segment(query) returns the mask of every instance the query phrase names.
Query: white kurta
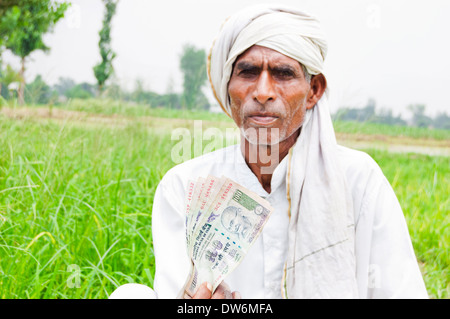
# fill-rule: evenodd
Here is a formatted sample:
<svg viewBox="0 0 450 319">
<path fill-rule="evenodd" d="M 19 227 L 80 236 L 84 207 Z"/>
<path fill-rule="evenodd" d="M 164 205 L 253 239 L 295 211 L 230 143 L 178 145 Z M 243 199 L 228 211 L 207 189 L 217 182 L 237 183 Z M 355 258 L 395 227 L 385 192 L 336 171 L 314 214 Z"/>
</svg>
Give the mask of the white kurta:
<svg viewBox="0 0 450 319">
<path fill-rule="evenodd" d="M 176 166 L 167 172 L 161 181 L 155 193 L 152 216 L 152 229 L 156 269 L 154 287 L 159 298 L 175 298 L 183 286 L 189 273 L 190 265 L 186 251 L 185 232 L 184 200 L 187 182 L 207 175 L 226 176 L 268 200 L 275 209 L 263 231 L 242 262 L 225 280 L 233 291 L 239 291 L 243 298 L 281 298 L 281 285 L 284 265 L 288 248 L 288 202 L 286 196 L 286 174 L 287 158 L 283 159 L 274 172 L 271 183 L 271 194 L 267 193 L 244 161 L 238 144 L 196 158 Z M 374 160 L 364 153 L 339 146 L 336 158 L 343 167 L 353 199 L 356 230 L 355 236 L 356 274 L 360 298 L 427 298 L 427 294 L 412 246 L 407 227 L 400 205 L 389 183 Z"/>
</svg>

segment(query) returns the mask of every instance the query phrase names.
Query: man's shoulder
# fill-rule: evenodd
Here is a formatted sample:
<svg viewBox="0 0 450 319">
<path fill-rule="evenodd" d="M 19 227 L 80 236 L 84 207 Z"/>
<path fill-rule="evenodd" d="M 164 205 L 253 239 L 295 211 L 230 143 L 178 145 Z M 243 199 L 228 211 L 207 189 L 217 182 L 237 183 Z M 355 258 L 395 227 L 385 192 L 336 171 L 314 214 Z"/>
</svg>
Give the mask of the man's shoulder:
<svg viewBox="0 0 450 319">
<path fill-rule="evenodd" d="M 372 202 L 380 190 L 390 187 L 389 183 L 381 169 L 374 159 L 371 156 L 364 152 L 340 146 L 338 148 L 338 158 L 342 169 L 346 177 L 347 183 L 352 195 L 355 209 L 355 218 L 358 220 L 362 210 L 368 202 Z"/>
<path fill-rule="evenodd" d="M 362 151 L 356 150 L 341 146 L 338 146 L 338 159 L 343 172 L 346 177 L 349 186 L 354 196 L 360 195 L 362 196 L 366 193 L 367 189 L 373 189 L 378 187 L 381 185 L 388 183 L 386 178 L 380 167 L 374 159 L 368 154 Z"/>
<path fill-rule="evenodd" d="M 362 151 L 357 150 L 342 146 L 338 145 L 338 158 L 342 168 L 347 173 L 351 173 L 355 174 L 359 173 L 363 174 L 380 173 L 381 171 L 379 166 L 373 158 L 368 154 Z"/>
</svg>

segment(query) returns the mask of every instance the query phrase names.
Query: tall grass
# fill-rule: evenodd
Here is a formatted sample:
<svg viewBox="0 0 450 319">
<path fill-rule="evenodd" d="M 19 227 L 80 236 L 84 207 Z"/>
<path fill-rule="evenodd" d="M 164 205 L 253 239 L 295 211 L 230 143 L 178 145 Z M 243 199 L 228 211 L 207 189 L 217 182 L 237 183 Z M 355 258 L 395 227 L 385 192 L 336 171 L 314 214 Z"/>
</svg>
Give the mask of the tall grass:
<svg viewBox="0 0 450 319">
<path fill-rule="evenodd" d="M 170 166 L 170 136 L 154 135 L 146 129 L 135 125 L 124 128 L 86 128 L 29 121 L 13 121 L 0 119 L 0 147 L 2 151 L 0 161 L 0 298 L 106 298 L 116 286 L 130 281 L 151 285 L 154 265 L 151 231 L 151 212 L 153 195 L 158 182 Z M 80 288 L 73 287 L 72 280 L 77 287 L 74 270 L 80 267 Z"/>
<path fill-rule="evenodd" d="M 128 282 L 134 282 L 153 286 L 154 260 L 152 245 L 151 214 L 154 191 L 161 178 L 174 164 L 171 160 L 171 148 L 177 141 L 171 141 L 170 131 L 154 131 L 147 125 L 132 122 L 128 125 L 82 125 L 78 123 L 28 119 L 14 120 L 0 117 L 0 298 L 105 298 L 118 286 Z M 417 257 L 421 263 L 427 287 L 432 298 L 449 298 L 449 279 L 448 230 L 450 158 L 421 156 L 412 154 L 392 154 L 376 151 L 369 151 L 382 168 L 392 185 L 404 209 Z"/>
<path fill-rule="evenodd" d="M 424 277 L 429 294 L 435 298 L 450 298 L 450 246 L 450 196 L 450 157 L 436 157 L 413 154 L 395 154 L 374 150 L 366 151 L 377 161 L 393 188 L 403 209 L 416 255 L 421 264 Z"/>
</svg>

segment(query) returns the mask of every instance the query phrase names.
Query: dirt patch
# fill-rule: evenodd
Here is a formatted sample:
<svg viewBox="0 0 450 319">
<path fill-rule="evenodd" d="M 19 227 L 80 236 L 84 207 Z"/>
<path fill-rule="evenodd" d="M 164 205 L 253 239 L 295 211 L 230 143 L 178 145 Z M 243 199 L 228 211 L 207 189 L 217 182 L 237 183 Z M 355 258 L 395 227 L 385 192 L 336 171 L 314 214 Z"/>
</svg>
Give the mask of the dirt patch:
<svg viewBox="0 0 450 319">
<path fill-rule="evenodd" d="M 120 126 L 124 127 L 136 123 L 142 124 L 154 128 L 169 130 L 180 127 L 192 128 L 194 124 L 194 120 L 174 118 L 167 118 L 144 116 L 135 117 L 116 114 L 111 115 L 101 114 L 96 114 L 78 111 L 74 111 L 55 108 L 34 108 L 24 107 L 10 108 L 4 107 L 0 109 L 0 114 L 12 119 L 21 120 L 42 120 L 65 121 L 69 121 L 74 124 L 84 125 L 85 124 Z M 225 128 L 231 125 L 223 122 L 206 121 L 202 120 L 203 127 L 212 127 Z"/>
<path fill-rule="evenodd" d="M 350 141 L 358 143 L 375 143 L 405 145 L 412 145 L 428 147 L 450 148 L 450 140 L 440 140 L 425 138 L 415 138 L 403 136 L 392 136 L 375 134 L 373 135 L 356 134 L 344 133 L 336 133 L 336 139 L 344 141 Z"/>
<path fill-rule="evenodd" d="M 450 140 L 440 140 L 421 138 L 415 138 L 400 136 L 372 135 L 337 133 L 336 136 L 338 143 L 342 145 L 357 149 L 379 149 L 395 153 L 416 153 L 435 156 L 445 156 L 450 157 Z"/>
</svg>

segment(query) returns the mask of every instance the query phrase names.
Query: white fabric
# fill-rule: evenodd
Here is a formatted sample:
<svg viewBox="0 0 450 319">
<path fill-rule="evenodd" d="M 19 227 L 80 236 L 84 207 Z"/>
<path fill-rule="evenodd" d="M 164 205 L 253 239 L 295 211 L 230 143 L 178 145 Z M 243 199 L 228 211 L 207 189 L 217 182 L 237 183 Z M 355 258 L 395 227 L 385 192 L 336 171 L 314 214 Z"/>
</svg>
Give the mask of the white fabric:
<svg viewBox="0 0 450 319">
<path fill-rule="evenodd" d="M 308 121 L 303 125 L 301 133 L 294 147 L 290 150 L 291 156 L 288 167 L 287 179 L 291 201 L 290 211 L 291 215 L 289 231 L 289 251 L 285 270 L 286 276 L 284 285 L 286 298 L 356 298 L 358 293 L 356 279 L 356 268 L 354 247 L 354 214 L 350 191 L 340 165 L 336 160 L 337 145 L 326 98 L 322 98 L 312 110 Z"/>
<path fill-rule="evenodd" d="M 108 299 L 156 299 L 156 294 L 152 288 L 142 284 L 131 283 L 125 284 L 120 286 L 110 295 Z"/>
<path fill-rule="evenodd" d="M 233 291 L 239 291 L 243 298 L 281 298 L 283 268 L 287 257 L 289 217 L 286 196 L 287 185 L 285 179 L 288 161 L 288 156 L 280 162 L 272 177 L 270 195 L 263 189 L 255 176 L 245 163 L 238 144 L 194 159 L 174 167 L 163 177 L 155 193 L 152 215 L 152 226 L 155 262 L 156 267 L 154 288 L 158 298 L 175 298 L 185 282 L 190 266 L 186 250 L 184 220 L 184 198 L 188 180 L 194 180 L 199 176 L 206 176 L 210 174 L 218 176 L 224 175 L 268 200 L 275 209 L 264 230 L 242 262 L 225 280 Z M 416 260 L 403 214 L 394 192 L 376 163 L 365 153 L 338 146 L 335 159 L 342 167 L 348 187 L 351 191 L 352 204 L 354 208 L 356 273 L 359 298 L 427 298 L 426 290 Z"/>
<path fill-rule="evenodd" d="M 308 114 L 309 121 L 303 125 L 300 136 L 291 151 L 287 175 L 291 204 L 290 208 L 289 247 L 286 267 L 285 298 L 356 298 L 357 293 L 354 245 L 354 231 L 353 210 L 348 189 L 343 175 L 335 160 L 337 144 L 328 108 L 326 94 Z M 262 5 L 236 14 L 225 23 L 211 51 L 210 75 L 212 85 L 218 89 L 218 98 L 229 114 L 231 113 L 227 89 L 233 64 L 238 56 L 253 45 L 267 46 L 298 61 L 314 74 L 322 73 L 327 45 L 318 20 L 300 11 L 274 5 Z"/>
</svg>

